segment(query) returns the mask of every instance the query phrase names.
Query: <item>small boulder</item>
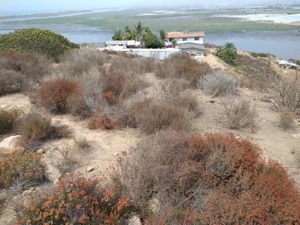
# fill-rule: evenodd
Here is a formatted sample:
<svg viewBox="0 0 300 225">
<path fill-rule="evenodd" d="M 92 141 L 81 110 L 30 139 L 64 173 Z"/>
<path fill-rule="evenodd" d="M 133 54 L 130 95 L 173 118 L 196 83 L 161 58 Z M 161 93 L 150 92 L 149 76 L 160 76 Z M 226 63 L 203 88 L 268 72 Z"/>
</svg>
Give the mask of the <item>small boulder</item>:
<svg viewBox="0 0 300 225">
<path fill-rule="evenodd" d="M 42 159 L 42 161 L 45 166 L 45 177 L 50 181 L 53 183 L 58 180 L 59 180 L 59 179 L 62 175 L 60 171 L 58 170 L 60 169 L 58 169 L 52 165 L 48 163 L 47 162 L 47 161 Z"/>
<path fill-rule="evenodd" d="M 87 172 L 91 172 L 94 171 L 95 168 L 93 166 L 89 166 L 88 168 L 87 166 Z"/>
<path fill-rule="evenodd" d="M 132 217 L 128 219 L 128 225 L 142 225 L 141 220 L 138 216 L 134 215 L 136 216 L 132 216 Z"/>
<path fill-rule="evenodd" d="M 154 214 L 155 214 L 159 213 L 161 206 L 161 204 L 159 200 L 155 198 L 151 199 L 149 202 L 149 206 L 148 206 L 150 211 Z"/>
<path fill-rule="evenodd" d="M 38 151 L 37 149 L 37 154 L 43 155 L 45 152 L 43 149 L 39 149 Z"/>
<path fill-rule="evenodd" d="M 14 135 L 16 136 L 11 136 L 4 139 L 0 142 L 0 149 L 1 147 L 4 148 L 24 148 L 25 146 L 25 144 L 22 136 L 20 135 Z"/>
</svg>

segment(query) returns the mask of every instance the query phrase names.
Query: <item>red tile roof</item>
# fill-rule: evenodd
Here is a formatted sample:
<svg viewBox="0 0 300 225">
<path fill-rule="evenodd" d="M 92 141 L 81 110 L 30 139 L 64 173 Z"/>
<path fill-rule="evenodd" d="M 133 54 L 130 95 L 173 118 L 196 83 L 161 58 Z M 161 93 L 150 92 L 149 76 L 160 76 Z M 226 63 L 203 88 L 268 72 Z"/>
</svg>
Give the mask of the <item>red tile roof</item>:
<svg viewBox="0 0 300 225">
<path fill-rule="evenodd" d="M 167 38 L 193 38 L 197 37 L 202 38 L 200 37 L 205 37 L 205 35 L 202 31 L 202 33 L 193 33 L 177 32 L 167 32 L 166 35 Z"/>
</svg>

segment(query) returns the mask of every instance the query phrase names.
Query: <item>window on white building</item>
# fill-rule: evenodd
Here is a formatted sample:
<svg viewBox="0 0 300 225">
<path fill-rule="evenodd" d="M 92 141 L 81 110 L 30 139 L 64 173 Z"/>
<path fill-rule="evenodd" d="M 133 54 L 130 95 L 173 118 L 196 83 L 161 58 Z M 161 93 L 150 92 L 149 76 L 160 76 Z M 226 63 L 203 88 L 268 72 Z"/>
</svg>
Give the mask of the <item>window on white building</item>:
<svg viewBox="0 0 300 225">
<path fill-rule="evenodd" d="M 186 41 L 187 41 L 187 38 L 184 38 L 181 40 Z"/>
<path fill-rule="evenodd" d="M 195 40 L 198 41 L 199 39 L 199 37 L 195 37 Z"/>
</svg>

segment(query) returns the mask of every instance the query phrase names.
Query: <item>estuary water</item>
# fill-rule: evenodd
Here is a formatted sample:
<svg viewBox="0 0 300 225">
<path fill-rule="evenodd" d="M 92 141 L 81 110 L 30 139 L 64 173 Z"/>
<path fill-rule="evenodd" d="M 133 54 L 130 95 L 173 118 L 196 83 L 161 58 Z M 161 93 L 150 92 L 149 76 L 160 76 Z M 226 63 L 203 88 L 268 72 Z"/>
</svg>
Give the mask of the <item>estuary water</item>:
<svg viewBox="0 0 300 225">
<path fill-rule="evenodd" d="M 218 45 L 222 45 L 228 42 L 232 42 L 240 49 L 249 51 L 269 53 L 274 55 L 281 59 L 289 59 L 291 58 L 300 59 L 300 31 L 296 30 L 287 30 L 283 31 L 255 31 L 233 32 L 230 31 L 226 32 L 215 32 L 207 33 L 207 37 L 205 39 L 206 42 Z M 114 32 L 110 30 L 104 30 L 100 28 L 73 24 L 34 24 L 28 25 L 25 20 L 12 23 L 6 22 L 7 18 L 0 18 L 0 34 L 12 32 L 17 29 L 32 27 L 50 29 L 63 35 L 72 41 L 78 43 L 101 43 L 110 40 Z"/>
</svg>

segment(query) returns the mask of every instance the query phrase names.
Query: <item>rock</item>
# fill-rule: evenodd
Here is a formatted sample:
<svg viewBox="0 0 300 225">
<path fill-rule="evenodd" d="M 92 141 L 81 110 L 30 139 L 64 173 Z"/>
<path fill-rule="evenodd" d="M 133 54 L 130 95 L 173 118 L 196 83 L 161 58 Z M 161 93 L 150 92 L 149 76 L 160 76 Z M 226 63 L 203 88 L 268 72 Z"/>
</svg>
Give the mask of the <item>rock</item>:
<svg viewBox="0 0 300 225">
<path fill-rule="evenodd" d="M 21 135 L 17 135 L 15 136 L 11 136 L 4 139 L 0 142 L 0 156 L 4 156 L 9 155 L 15 153 L 23 153 L 25 150 L 25 144 Z"/>
<path fill-rule="evenodd" d="M 14 224 L 16 220 L 16 213 L 14 209 L 10 208 L 5 208 L 0 214 L 0 223 L 1 225 L 5 225 Z"/>
<path fill-rule="evenodd" d="M 40 150 L 37 150 L 37 154 L 40 154 L 41 155 L 45 153 L 46 152 L 42 149 L 38 149 Z"/>
<path fill-rule="evenodd" d="M 24 148 L 25 146 L 24 140 L 23 139 L 21 135 L 14 135 L 16 136 L 11 136 L 6 138 L 1 141 L 3 142 L 0 142 L 0 149 L 1 147 L 4 148 Z"/>
<path fill-rule="evenodd" d="M 155 198 L 154 198 L 150 200 L 149 203 L 149 209 L 153 214 L 157 214 L 160 210 L 161 206 L 161 204 L 159 200 Z"/>
<path fill-rule="evenodd" d="M 45 176 L 47 179 L 53 183 L 58 180 L 61 176 L 62 175 L 60 171 L 55 167 L 53 165 L 49 164 L 46 163 L 42 160 L 45 166 Z"/>
<path fill-rule="evenodd" d="M 0 205 L 6 201 L 7 200 L 12 198 L 13 197 L 13 193 L 7 190 L 3 189 L 0 191 Z"/>
<path fill-rule="evenodd" d="M 142 225 L 141 220 L 138 216 L 134 215 L 136 216 L 132 216 L 129 220 L 128 218 L 128 225 Z"/>
<path fill-rule="evenodd" d="M 91 172 L 94 171 L 95 168 L 92 166 L 88 167 L 87 168 L 87 172 Z"/>
</svg>

